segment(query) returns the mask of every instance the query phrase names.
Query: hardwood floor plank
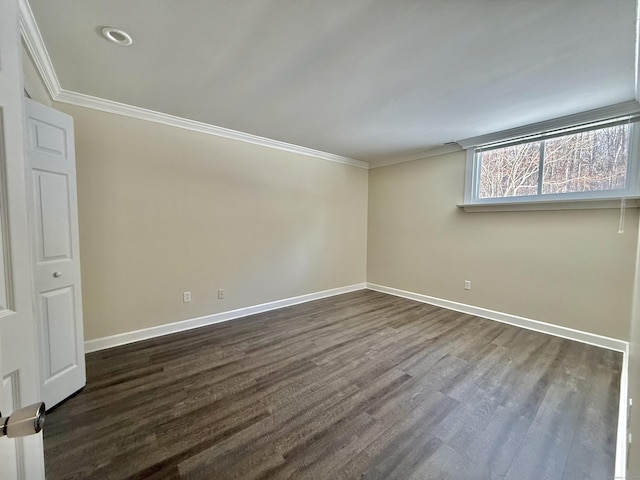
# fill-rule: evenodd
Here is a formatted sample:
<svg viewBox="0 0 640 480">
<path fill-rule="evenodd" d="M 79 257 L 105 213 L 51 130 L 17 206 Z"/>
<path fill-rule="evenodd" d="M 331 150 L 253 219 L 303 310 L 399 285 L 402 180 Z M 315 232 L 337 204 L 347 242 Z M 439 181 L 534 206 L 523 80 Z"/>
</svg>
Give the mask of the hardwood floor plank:
<svg viewBox="0 0 640 480">
<path fill-rule="evenodd" d="M 607 463 L 606 459 L 615 456 L 615 437 L 612 436 L 604 447 L 600 442 L 601 432 L 608 430 L 607 425 L 617 422 L 618 414 L 617 403 L 619 397 L 611 392 L 616 388 L 610 384 L 612 379 L 608 378 L 609 366 L 601 364 L 596 367 L 596 373 L 593 377 L 589 389 L 585 393 L 585 399 L 580 416 L 580 421 L 569 452 L 563 480 L 606 478 L 610 473 L 606 467 Z M 610 430 L 610 434 L 614 433 Z"/>
<path fill-rule="evenodd" d="M 497 409 L 481 435 L 476 436 L 465 452 L 465 457 L 470 465 L 474 466 L 477 472 L 481 472 L 488 479 L 503 479 L 522 443 L 532 423 L 532 419 L 521 416 L 518 411 L 499 405 Z"/>
<path fill-rule="evenodd" d="M 548 390 L 540 409 L 534 420 L 508 470 L 505 479 L 514 480 L 562 479 L 570 448 L 573 441 L 579 419 L 579 415 L 585 396 L 568 388 L 551 385 Z"/>
<path fill-rule="evenodd" d="M 458 402 L 438 392 L 427 395 L 410 413 L 394 421 L 386 418 L 380 420 L 387 428 L 358 455 L 353 458 L 345 467 L 344 472 L 359 470 L 363 472 L 363 478 L 405 478 L 410 472 L 410 468 L 406 462 L 413 463 L 416 458 L 425 460 L 443 443 L 429 431 L 437 425 L 455 408 Z"/>
<path fill-rule="evenodd" d="M 613 476 L 621 359 L 619 353 L 376 292 L 363 290 L 87 355 L 88 383 L 84 390 L 49 413 L 44 435 L 48 480 L 75 479 L 127 480 L 284 479 L 412 479 L 482 480 L 487 479 L 599 479 Z"/>
</svg>

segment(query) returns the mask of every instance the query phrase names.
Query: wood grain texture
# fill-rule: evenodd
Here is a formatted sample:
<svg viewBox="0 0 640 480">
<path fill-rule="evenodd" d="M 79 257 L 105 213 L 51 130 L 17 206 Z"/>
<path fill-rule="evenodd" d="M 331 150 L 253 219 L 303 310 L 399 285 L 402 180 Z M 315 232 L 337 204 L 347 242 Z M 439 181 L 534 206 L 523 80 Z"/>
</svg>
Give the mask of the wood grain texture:
<svg viewBox="0 0 640 480">
<path fill-rule="evenodd" d="M 364 290 L 87 355 L 88 383 L 84 390 L 49 413 L 45 430 L 45 455 L 48 480 L 71 479 L 226 479 L 515 479 L 613 479 L 622 354 L 388 295 Z"/>
</svg>

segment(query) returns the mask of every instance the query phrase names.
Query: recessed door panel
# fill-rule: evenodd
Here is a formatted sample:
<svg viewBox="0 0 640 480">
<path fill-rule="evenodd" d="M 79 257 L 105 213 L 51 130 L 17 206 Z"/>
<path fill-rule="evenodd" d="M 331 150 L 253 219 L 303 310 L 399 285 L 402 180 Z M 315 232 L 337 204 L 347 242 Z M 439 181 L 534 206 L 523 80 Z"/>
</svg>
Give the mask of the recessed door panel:
<svg viewBox="0 0 640 480">
<path fill-rule="evenodd" d="M 30 147 L 32 150 L 67 159 L 67 138 L 66 131 L 58 126 L 40 121 L 35 121 L 31 123 L 31 136 L 30 134 L 31 143 Z"/>
<path fill-rule="evenodd" d="M 46 352 L 44 356 L 47 361 L 45 366 L 46 378 L 42 379 L 46 385 L 58 375 L 78 364 L 77 353 L 75 346 L 75 338 L 76 334 L 75 327 L 76 322 L 75 315 L 75 304 L 73 287 L 69 286 L 57 290 L 41 293 L 40 298 L 40 312 L 42 328 L 42 332 L 45 336 L 44 344 Z"/>
<path fill-rule="evenodd" d="M 67 175 L 34 170 L 33 174 L 34 186 L 34 193 L 36 197 L 36 213 L 38 217 L 36 222 L 39 251 L 38 259 L 39 263 L 55 260 L 68 259 L 72 258 L 72 247 L 70 209 L 68 179 Z"/>
</svg>

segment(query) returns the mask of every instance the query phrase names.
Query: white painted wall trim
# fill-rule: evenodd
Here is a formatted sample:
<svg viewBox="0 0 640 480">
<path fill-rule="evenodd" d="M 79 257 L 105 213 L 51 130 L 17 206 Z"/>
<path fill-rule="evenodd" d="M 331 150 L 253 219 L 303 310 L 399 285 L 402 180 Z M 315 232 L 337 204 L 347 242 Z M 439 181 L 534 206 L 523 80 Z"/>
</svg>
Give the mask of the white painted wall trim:
<svg viewBox="0 0 640 480">
<path fill-rule="evenodd" d="M 275 140 L 212 125 L 205 123 L 117 102 L 61 89 L 59 94 L 53 99 L 56 101 L 106 112 L 175 127 L 206 134 L 240 141 L 261 146 L 285 151 L 366 169 L 370 168 L 368 162 L 361 161 Z"/>
<path fill-rule="evenodd" d="M 426 303 L 448 309 L 528 329 L 608 349 L 628 353 L 629 343 L 625 341 L 543 322 L 505 313 L 443 299 L 384 286 L 371 283 L 367 283 L 366 288 L 372 290 Z"/>
<path fill-rule="evenodd" d="M 546 211 L 594 209 L 621 209 L 621 199 L 626 198 L 626 208 L 640 208 L 640 200 L 638 197 L 618 197 L 616 198 L 594 198 L 567 200 L 543 201 L 524 201 L 458 204 L 457 207 L 471 213 L 479 212 L 516 211 Z"/>
<path fill-rule="evenodd" d="M 51 97 L 55 99 L 61 90 L 59 81 L 46 48 L 40 32 L 38 28 L 31 8 L 27 0 L 19 0 L 19 20 L 21 36 L 32 58 Z"/>
<path fill-rule="evenodd" d="M 625 341 L 525 318 L 509 314 L 438 298 L 375 284 L 367 283 L 367 289 L 397 296 L 477 316 L 559 337 L 568 339 L 612 350 L 623 352 L 623 361 L 620 382 L 620 394 L 616 444 L 615 475 L 615 480 L 624 480 L 626 467 L 627 443 L 627 415 L 629 343 Z"/>
<path fill-rule="evenodd" d="M 85 342 L 85 352 L 89 353 L 153 338 L 237 319 L 252 315 L 355 291 L 367 289 L 438 306 L 444 308 L 469 314 L 572 340 L 622 352 L 623 356 L 623 365 L 621 375 L 621 380 L 615 468 L 615 480 L 624 479 L 626 465 L 627 433 L 628 362 L 629 350 L 628 342 L 513 315 L 393 288 L 370 283 L 362 283 L 304 295 L 196 318 L 91 340 Z"/>
<path fill-rule="evenodd" d="M 262 304 L 210 315 L 143 329 L 85 341 L 85 349 L 86 353 L 92 352 L 162 336 L 183 331 L 232 320 L 252 315 L 312 301 L 351 292 L 366 289 L 366 283 L 352 285 L 270 302 Z"/>
<path fill-rule="evenodd" d="M 615 480 L 624 480 L 626 475 L 627 443 L 627 438 L 628 432 L 627 428 L 628 422 L 628 391 L 629 351 L 623 353 L 623 361 L 620 382 L 620 390 L 619 409 L 616 444 L 616 452 L 614 476 Z"/>
<path fill-rule="evenodd" d="M 60 102 L 152 122 L 257 145 L 366 169 L 369 169 L 369 162 L 358 160 L 259 136 L 155 111 L 97 97 L 67 90 L 62 88 L 28 2 L 28 0 L 20 0 L 20 30 L 26 46 L 53 100 Z"/>
</svg>

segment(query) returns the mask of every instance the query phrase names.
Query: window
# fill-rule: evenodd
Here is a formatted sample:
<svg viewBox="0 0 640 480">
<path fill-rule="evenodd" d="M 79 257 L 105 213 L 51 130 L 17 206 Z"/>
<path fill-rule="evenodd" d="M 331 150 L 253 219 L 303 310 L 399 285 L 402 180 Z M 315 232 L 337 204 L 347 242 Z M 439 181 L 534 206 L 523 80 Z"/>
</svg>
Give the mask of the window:
<svg viewBox="0 0 640 480">
<path fill-rule="evenodd" d="M 467 182 L 465 204 L 513 203 L 630 197 L 637 195 L 636 138 L 638 129 L 631 120 L 618 120 L 611 121 L 531 136 L 527 138 L 472 148 L 468 149 Z"/>
</svg>

